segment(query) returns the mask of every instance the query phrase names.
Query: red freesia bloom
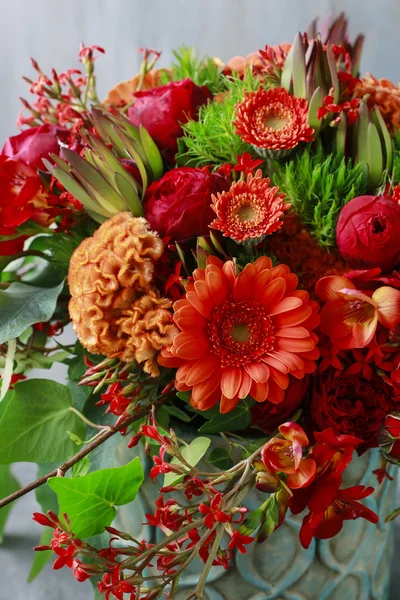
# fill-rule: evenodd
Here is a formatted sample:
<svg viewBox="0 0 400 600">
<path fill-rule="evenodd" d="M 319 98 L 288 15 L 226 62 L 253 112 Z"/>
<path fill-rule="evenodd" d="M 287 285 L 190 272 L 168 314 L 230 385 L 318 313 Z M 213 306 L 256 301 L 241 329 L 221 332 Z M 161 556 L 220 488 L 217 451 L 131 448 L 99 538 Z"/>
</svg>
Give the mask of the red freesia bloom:
<svg viewBox="0 0 400 600">
<path fill-rule="evenodd" d="M 256 91 L 246 93 L 244 100 L 236 106 L 234 123 L 236 133 L 246 142 L 258 148 L 277 150 L 286 150 L 294 148 L 301 142 L 309 142 L 313 140 L 313 130 L 308 124 L 308 105 L 305 99 L 292 96 L 283 88 L 273 88 L 266 90 L 261 87 Z"/>
<path fill-rule="evenodd" d="M 303 290 L 297 290 L 297 277 L 283 264 L 273 268 L 270 258 L 262 257 L 248 264 L 238 276 L 232 261 L 223 262 L 215 257 L 208 257 L 206 269 L 196 269 L 193 274 L 194 280 L 186 285 L 186 297 L 174 303 L 174 321 L 180 330 L 170 349 L 164 349 L 159 359 L 160 364 L 170 368 L 179 367 L 176 376 L 176 388 L 182 391 L 192 390 L 191 404 L 201 410 L 206 410 L 221 400 L 220 411 L 226 413 L 233 409 L 240 400 L 250 394 L 258 403 L 267 400 L 279 404 L 290 381 L 287 374 L 291 373 L 300 379 L 315 369 L 315 361 L 319 355 L 315 347 L 317 339 L 312 331 L 318 324 L 318 305 L 309 299 L 308 293 Z"/>
<path fill-rule="evenodd" d="M 253 542 L 255 538 L 250 536 L 240 534 L 239 531 L 234 531 L 229 542 L 228 547 L 231 550 L 236 549 L 243 554 L 246 554 L 247 550 L 245 546 Z"/>
<path fill-rule="evenodd" d="M 314 459 L 310 458 L 303 459 L 303 448 L 309 446 L 309 441 L 302 427 L 296 423 L 288 422 L 282 425 L 278 428 L 283 438 L 271 438 L 263 448 L 261 453 L 261 457 L 266 468 L 273 473 L 281 472 L 287 474 L 286 484 L 292 489 L 301 488 L 311 483 L 315 475 L 316 465 Z"/>
<path fill-rule="evenodd" d="M 264 163 L 264 159 L 254 159 L 251 154 L 244 151 L 242 155 L 237 155 L 237 163 L 232 169 L 232 171 L 241 172 L 245 173 L 247 175 L 254 172 L 255 169 L 260 166 Z"/>
<path fill-rule="evenodd" d="M 319 279 L 315 289 L 317 295 L 326 303 L 321 312 L 321 320 L 320 327 L 323 333 L 329 336 L 332 342 L 337 348 L 348 349 L 365 347 L 370 343 L 374 336 L 379 322 L 388 329 L 394 329 L 400 322 L 400 291 L 387 286 L 380 287 L 370 296 L 356 289 L 354 283 L 345 277 L 337 276 L 330 276 Z"/>
<path fill-rule="evenodd" d="M 344 520 L 354 520 L 358 518 L 364 518 L 374 524 L 378 523 L 379 519 L 376 513 L 357 501 L 365 498 L 374 492 L 374 488 L 370 487 L 366 488 L 360 485 L 345 489 L 338 489 L 333 492 L 335 486 L 331 487 L 332 497 L 328 506 L 319 512 L 311 512 L 307 514 L 303 521 L 300 533 L 300 540 L 303 547 L 308 549 L 313 537 L 320 539 L 327 539 L 335 536 L 342 530 Z"/>
<path fill-rule="evenodd" d="M 177 149 L 177 139 L 183 135 L 182 125 L 188 121 L 197 118 L 199 108 L 213 98 L 212 94 L 206 86 L 197 86 L 188 78 L 181 81 L 175 81 L 163 86 L 156 87 L 146 91 L 141 91 L 134 94 L 135 102 L 128 110 L 128 117 L 134 125 L 138 126 L 142 125 L 154 140 L 167 161 L 174 162 Z"/>
</svg>

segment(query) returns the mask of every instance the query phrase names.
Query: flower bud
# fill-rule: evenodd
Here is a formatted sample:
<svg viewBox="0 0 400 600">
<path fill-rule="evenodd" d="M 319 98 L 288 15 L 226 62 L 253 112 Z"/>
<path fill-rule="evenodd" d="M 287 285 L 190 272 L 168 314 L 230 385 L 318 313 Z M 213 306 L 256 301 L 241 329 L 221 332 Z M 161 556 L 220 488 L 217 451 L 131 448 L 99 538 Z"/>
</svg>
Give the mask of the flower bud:
<svg viewBox="0 0 400 600">
<path fill-rule="evenodd" d="M 389 462 L 400 465 L 400 413 L 392 413 L 386 416 L 383 426 L 380 431 L 378 440 L 381 451 L 383 455 Z"/>
<path fill-rule="evenodd" d="M 271 473 L 267 471 L 259 471 L 256 476 L 256 485 L 257 489 L 263 492 L 268 493 L 273 493 L 277 491 L 280 485 L 280 481 L 278 477 Z"/>
</svg>

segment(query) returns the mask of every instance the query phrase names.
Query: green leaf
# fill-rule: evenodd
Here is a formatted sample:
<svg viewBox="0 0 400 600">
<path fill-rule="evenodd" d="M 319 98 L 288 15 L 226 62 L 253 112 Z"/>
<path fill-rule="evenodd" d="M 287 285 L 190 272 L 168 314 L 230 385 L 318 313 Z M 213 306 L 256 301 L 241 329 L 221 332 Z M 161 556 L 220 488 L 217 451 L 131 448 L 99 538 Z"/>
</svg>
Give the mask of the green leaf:
<svg viewBox="0 0 400 600">
<path fill-rule="evenodd" d="M 212 417 L 211 420 L 200 427 L 199 431 L 203 433 L 217 433 L 229 431 L 235 431 L 245 429 L 251 424 L 251 413 L 248 406 L 245 402 L 240 402 L 236 407 L 236 408 L 228 413 L 224 414 L 219 413 Z"/>
<path fill-rule="evenodd" d="M 182 421 L 187 423 L 191 421 L 192 417 L 182 410 L 176 406 L 170 405 L 165 405 L 164 408 L 167 413 L 177 418 Z"/>
<path fill-rule="evenodd" d="M 56 308 L 57 300 L 63 288 L 64 282 L 53 288 L 41 288 L 23 284 L 18 282 L 14 282 L 5 290 L 0 290 L 0 344 L 5 342 L 20 335 L 31 325 L 35 323 L 48 321 L 52 316 Z"/>
<path fill-rule="evenodd" d="M 44 551 L 39 551 L 34 553 L 34 557 L 31 568 L 28 578 L 28 583 L 31 583 L 39 574 L 54 555 L 51 549 Z M 53 533 L 53 529 L 46 527 L 43 531 L 40 539 L 39 546 L 49 545 L 52 538 Z"/>
<path fill-rule="evenodd" d="M 78 416 L 70 410 L 72 403 L 71 392 L 67 387 L 53 381 L 41 379 L 33 379 L 16 384 L 13 390 L 9 391 L 0 406 L 0 464 L 23 461 L 40 463 L 64 460 L 74 454 L 76 447 L 68 436 L 67 431 L 72 431 L 83 438 L 87 427 Z"/>
<path fill-rule="evenodd" d="M 250 512 L 242 523 L 239 528 L 239 532 L 243 535 L 251 535 L 259 526 L 263 521 L 270 501 L 269 497 L 263 504 L 263 505 L 254 511 Z"/>
<path fill-rule="evenodd" d="M 221 470 L 225 470 L 229 469 L 233 466 L 233 462 L 227 450 L 219 447 L 215 447 L 211 452 L 206 462 L 212 465 Z"/>
<path fill-rule="evenodd" d="M 116 515 L 115 507 L 126 504 L 134 500 L 144 479 L 143 470 L 139 458 L 136 458 L 125 466 L 97 471 L 75 479 L 68 479 L 60 477 L 51 478 L 48 482 L 49 486 L 57 493 L 61 513 L 67 513 L 70 520 L 74 534 L 79 538 L 84 538 L 101 533 L 105 527 L 111 524 Z"/>
<path fill-rule="evenodd" d="M 192 466 L 196 466 L 201 459 L 206 453 L 211 443 L 210 438 L 201 437 L 197 437 L 188 445 L 180 448 L 181 453 L 186 462 Z M 173 485 L 183 479 L 184 475 L 179 475 L 175 473 L 167 473 L 164 477 L 164 481 L 163 486 L 168 486 Z M 171 464 L 181 465 L 181 462 L 177 457 L 172 457 Z"/>
<path fill-rule="evenodd" d="M 85 456 L 85 457 L 74 465 L 72 471 L 72 476 L 75 477 L 81 477 L 87 475 L 90 469 L 90 460 L 88 456 Z"/>
<path fill-rule="evenodd" d="M 142 126 L 140 126 L 139 129 L 141 141 L 151 168 L 153 177 L 156 180 L 161 178 L 164 170 L 162 157 L 158 149 L 158 148 L 146 129 Z"/>
<path fill-rule="evenodd" d="M 0 465 L 0 480 L 1 484 L 0 493 L 0 500 L 20 489 L 20 484 L 17 480 L 12 473 L 9 465 Z M 12 503 L 0 509 L 0 544 L 3 540 L 3 535 L 7 519 L 10 512 L 14 504 Z"/>
</svg>

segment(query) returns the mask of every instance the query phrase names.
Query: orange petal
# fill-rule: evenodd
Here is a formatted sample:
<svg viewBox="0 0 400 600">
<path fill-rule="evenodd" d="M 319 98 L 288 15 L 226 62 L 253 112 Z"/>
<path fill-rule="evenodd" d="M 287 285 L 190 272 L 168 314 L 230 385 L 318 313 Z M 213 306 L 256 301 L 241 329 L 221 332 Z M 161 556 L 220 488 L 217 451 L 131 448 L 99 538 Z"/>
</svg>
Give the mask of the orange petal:
<svg viewBox="0 0 400 600">
<path fill-rule="evenodd" d="M 304 430 L 298 423 L 292 422 L 287 422 L 277 427 L 285 439 L 292 441 L 295 440 L 303 447 L 308 446 L 309 442 L 308 438 Z"/>
<path fill-rule="evenodd" d="M 249 395 L 253 380 L 248 374 L 246 371 L 243 371 L 242 376 L 242 382 L 238 392 L 238 396 L 240 399 L 244 399 Z"/>
<path fill-rule="evenodd" d="M 253 263 L 256 270 L 259 273 L 264 270 L 273 268 L 272 267 L 272 262 L 270 258 L 265 256 L 263 256 L 259 258 Z"/>
<path fill-rule="evenodd" d="M 313 349 L 315 345 L 314 341 L 310 338 L 301 339 L 291 338 L 293 339 L 283 338 L 279 338 L 276 340 L 275 349 L 279 351 L 282 350 L 290 352 L 305 352 Z"/>
<path fill-rule="evenodd" d="M 286 288 L 285 280 L 282 278 L 277 278 L 269 283 L 264 292 L 264 296 L 259 298 L 259 300 L 267 310 L 272 312 L 275 306 L 278 305 L 284 296 Z"/>
<path fill-rule="evenodd" d="M 275 315 L 273 319 L 275 326 L 280 328 L 294 326 L 298 325 L 304 322 L 311 316 L 312 312 L 312 308 L 306 304 L 292 310 Z"/>
<path fill-rule="evenodd" d="M 315 292 L 318 297 L 325 302 L 328 302 L 337 298 L 337 292 L 344 288 L 350 288 L 355 289 L 355 286 L 352 281 L 344 277 L 340 276 L 328 276 L 320 279 L 317 283 L 315 288 Z"/>
<path fill-rule="evenodd" d="M 221 397 L 221 392 L 219 388 L 215 392 L 210 395 L 206 397 L 202 397 L 195 399 L 192 394 L 190 401 L 191 406 L 192 406 L 198 410 L 208 410 L 220 401 Z"/>
<path fill-rule="evenodd" d="M 232 261 L 228 261 L 223 264 L 222 271 L 223 275 L 224 274 L 226 281 L 229 286 L 230 290 L 232 290 L 236 279 L 236 275 L 234 263 Z"/>
<path fill-rule="evenodd" d="M 249 364 L 245 366 L 245 370 L 252 379 L 258 383 L 264 383 L 268 380 L 269 376 L 269 369 L 267 365 L 263 362 L 259 362 L 257 363 Z"/>
<path fill-rule="evenodd" d="M 269 392 L 269 381 L 265 383 L 258 383 L 254 381 L 253 382 L 250 392 L 251 397 L 257 402 L 264 402 L 267 398 L 267 396 Z"/>
<path fill-rule="evenodd" d="M 273 379 L 270 379 L 268 383 L 269 383 L 269 389 L 268 393 L 267 400 L 275 404 L 278 404 L 283 401 L 284 397 L 284 390 L 277 385 Z"/>
<path fill-rule="evenodd" d="M 204 306 L 211 311 L 214 307 L 214 303 L 207 284 L 205 281 L 196 281 L 194 284 L 195 291 L 198 297 Z"/>
<path fill-rule="evenodd" d="M 212 270 L 207 267 L 206 272 L 206 279 L 209 289 L 213 301 L 216 306 L 220 306 L 228 299 L 229 295 L 228 290 L 223 278 L 220 273 L 218 274 Z"/>
<path fill-rule="evenodd" d="M 211 315 L 211 309 L 212 307 L 208 305 L 206 306 L 201 302 L 199 298 L 195 292 L 187 292 L 186 296 L 191 305 L 202 315 L 207 319 L 210 319 Z"/>
<path fill-rule="evenodd" d="M 310 336 L 309 331 L 303 327 L 298 326 L 296 327 L 292 327 L 282 328 L 274 332 L 275 337 L 298 338 L 305 338 Z"/>
<path fill-rule="evenodd" d="M 205 279 L 205 270 L 201 268 L 198 268 L 194 270 L 192 275 L 195 281 L 200 281 L 200 280 L 204 281 Z"/>
<path fill-rule="evenodd" d="M 239 390 L 242 382 L 242 368 L 224 368 L 222 372 L 221 383 L 221 389 L 222 393 L 226 398 L 231 399 L 237 396 Z"/>
<path fill-rule="evenodd" d="M 210 341 L 204 338 L 195 339 L 191 338 L 192 339 L 186 341 L 182 343 L 178 346 L 174 347 L 174 351 L 176 355 L 187 360 L 193 360 L 198 359 L 203 356 L 208 354 L 210 346 Z M 178 334 L 176 340 L 181 334 Z"/>
<path fill-rule="evenodd" d="M 338 299 L 330 302 L 323 307 L 320 314 L 321 319 L 320 326 L 322 332 L 329 336 L 338 348 L 344 349 L 365 347 L 371 340 L 376 330 L 378 319 L 378 315 L 372 304 L 368 303 L 356 304 L 354 306 L 350 303 L 342 299 Z"/>
<path fill-rule="evenodd" d="M 269 356 L 274 358 L 275 360 L 279 361 L 285 365 L 286 369 L 284 372 L 281 368 L 279 370 L 286 373 L 290 370 L 296 369 L 296 370 L 304 368 L 303 361 L 299 354 L 294 353 L 286 351 L 273 351 Z M 278 368 L 275 364 L 274 367 Z"/>
<path fill-rule="evenodd" d="M 264 294 L 264 290 L 271 280 L 271 274 L 270 270 L 264 270 L 259 273 L 254 280 L 253 285 L 252 295 L 254 299 L 257 299 L 260 295 Z"/>
<path fill-rule="evenodd" d="M 302 306 L 302 301 L 298 298 L 292 297 L 290 296 L 285 298 L 273 307 L 273 309 L 270 314 L 272 316 L 284 312 L 290 311 Z"/>
<path fill-rule="evenodd" d="M 309 485 L 315 476 L 316 470 L 316 465 L 315 461 L 311 458 L 307 458 L 302 460 L 296 473 L 288 475 L 286 482 L 288 486 L 292 489 L 296 489 L 304 487 L 305 485 Z"/>
<path fill-rule="evenodd" d="M 269 365 L 279 370 L 283 373 L 288 373 L 289 369 L 286 363 L 282 359 L 279 355 L 280 354 L 275 352 L 264 356 L 262 360 L 268 365 Z"/>
<path fill-rule="evenodd" d="M 217 361 L 215 356 L 211 355 L 212 356 L 204 357 L 194 363 L 189 370 L 186 375 L 185 382 L 189 387 L 193 387 L 195 385 L 204 381 L 219 367 L 218 361 Z"/>
<path fill-rule="evenodd" d="M 270 370 L 270 377 L 280 388 L 284 390 L 288 387 L 289 383 L 289 379 L 288 375 L 273 367 L 271 367 Z"/>
<path fill-rule="evenodd" d="M 229 412 L 235 408 L 239 401 L 239 398 L 237 397 L 232 398 L 228 398 L 223 395 L 222 394 L 220 408 L 220 412 L 221 414 L 225 414 Z"/>
<path fill-rule="evenodd" d="M 221 394 L 220 387 L 221 378 L 222 374 L 220 369 L 217 369 L 212 375 L 203 382 L 196 384 L 193 388 L 192 392 L 192 396 L 197 403 L 199 403 L 203 400 L 210 396 L 218 389 L 220 395 Z"/>
<path fill-rule="evenodd" d="M 378 318 L 380 323 L 385 327 L 389 329 L 395 328 L 400 322 L 400 291 L 388 286 L 383 286 L 374 292 L 372 299 L 376 302 L 378 309 Z"/>
<path fill-rule="evenodd" d="M 253 281 L 251 276 L 246 267 L 239 275 L 236 280 L 233 291 L 234 298 L 235 302 L 240 302 L 246 300 L 251 296 Z"/>
</svg>

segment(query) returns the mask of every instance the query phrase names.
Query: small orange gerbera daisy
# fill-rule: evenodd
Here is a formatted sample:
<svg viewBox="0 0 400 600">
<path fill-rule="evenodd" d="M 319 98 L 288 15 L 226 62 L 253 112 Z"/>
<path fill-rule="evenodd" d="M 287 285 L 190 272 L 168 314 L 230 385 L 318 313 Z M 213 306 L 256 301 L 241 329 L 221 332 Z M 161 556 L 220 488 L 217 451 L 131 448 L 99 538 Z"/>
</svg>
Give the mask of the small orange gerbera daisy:
<svg viewBox="0 0 400 600">
<path fill-rule="evenodd" d="M 234 182 L 229 190 L 212 196 L 213 203 L 212 207 L 218 217 L 211 223 L 210 227 L 222 231 L 224 236 L 229 237 L 238 242 L 242 242 L 248 239 L 256 239 L 272 233 L 280 228 L 282 224 L 281 218 L 290 205 L 282 203 L 285 195 L 280 193 L 278 187 L 270 187 L 270 178 L 262 178 L 262 171 L 258 170 L 255 175 L 248 174 L 247 179 Z"/>
<path fill-rule="evenodd" d="M 220 411 L 226 413 L 233 409 L 239 401 L 250 394 L 257 402 L 269 401 L 275 403 L 281 402 L 289 382 L 289 373 L 300 379 L 315 369 L 315 360 L 320 356 L 316 347 L 317 337 L 312 331 L 318 324 L 318 304 L 309 299 L 309 294 L 303 290 L 296 290 L 298 279 L 285 264 L 273 268 L 270 258 L 261 257 L 254 264 L 249 263 L 238 276 L 233 261 L 223 262 L 215 257 L 208 257 L 206 269 L 196 269 L 193 274 L 194 281 L 188 283 L 185 297 L 174 304 L 174 320 L 180 331 L 174 339 L 172 346 L 163 350 L 158 362 L 169 368 L 178 368 L 175 385 L 179 391 L 191 391 L 191 404 L 201 410 L 207 410 L 221 400 Z"/>
<path fill-rule="evenodd" d="M 259 87 L 258 91 L 246 93 L 244 100 L 235 107 L 235 132 L 246 142 L 253 145 L 258 150 L 266 149 L 277 151 L 292 149 L 301 142 L 309 142 L 313 140 L 313 129 L 308 124 L 308 105 L 305 99 L 292 96 L 283 88 L 274 88 L 267 90 Z"/>
</svg>

